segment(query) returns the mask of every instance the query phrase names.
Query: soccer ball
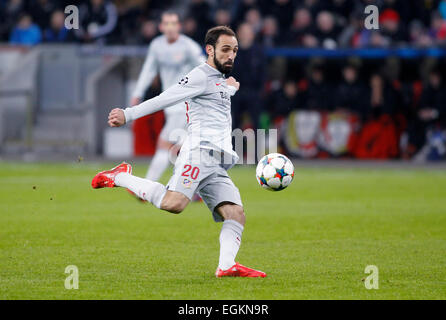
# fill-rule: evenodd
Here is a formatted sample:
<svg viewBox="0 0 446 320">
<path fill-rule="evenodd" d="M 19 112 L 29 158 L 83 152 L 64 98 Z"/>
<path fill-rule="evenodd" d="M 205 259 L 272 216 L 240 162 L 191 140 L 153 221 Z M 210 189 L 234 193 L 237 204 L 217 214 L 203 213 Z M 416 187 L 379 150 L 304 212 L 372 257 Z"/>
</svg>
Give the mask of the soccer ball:
<svg viewBox="0 0 446 320">
<path fill-rule="evenodd" d="M 275 191 L 279 191 L 284 189 L 290 184 L 293 179 L 294 175 L 294 167 L 291 161 L 285 156 L 281 154 L 277 153 L 270 153 L 272 154 L 265 155 L 258 163 L 256 170 L 256 177 L 259 184 L 264 188 L 268 190 Z"/>
</svg>

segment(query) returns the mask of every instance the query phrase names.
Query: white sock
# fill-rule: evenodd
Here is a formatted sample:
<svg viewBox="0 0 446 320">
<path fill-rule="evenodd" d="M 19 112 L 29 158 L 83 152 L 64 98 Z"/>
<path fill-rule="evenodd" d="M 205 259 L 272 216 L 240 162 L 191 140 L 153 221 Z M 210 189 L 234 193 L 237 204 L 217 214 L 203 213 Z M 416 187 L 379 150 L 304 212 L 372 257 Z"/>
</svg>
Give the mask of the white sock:
<svg viewBox="0 0 446 320">
<path fill-rule="evenodd" d="M 169 165 L 169 151 L 165 149 L 157 149 L 157 150 L 152 160 L 146 175 L 146 179 L 148 179 L 152 181 L 158 181 L 166 169 Z"/>
<path fill-rule="evenodd" d="M 219 264 L 218 268 L 223 270 L 227 270 L 235 264 L 235 258 L 238 252 L 240 246 L 242 233 L 244 228 L 240 223 L 234 220 L 224 220 L 220 235 L 220 251 Z"/>
<path fill-rule="evenodd" d="M 139 197 L 150 202 L 158 208 L 160 208 L 162 200 L 167 191 L 165 186 L 157 182 L 152 181 L 138 177 L 132 175 L 128 173 L 118 173 L 115 178 L 115 185 L 129 189 Z"/>
</svg>

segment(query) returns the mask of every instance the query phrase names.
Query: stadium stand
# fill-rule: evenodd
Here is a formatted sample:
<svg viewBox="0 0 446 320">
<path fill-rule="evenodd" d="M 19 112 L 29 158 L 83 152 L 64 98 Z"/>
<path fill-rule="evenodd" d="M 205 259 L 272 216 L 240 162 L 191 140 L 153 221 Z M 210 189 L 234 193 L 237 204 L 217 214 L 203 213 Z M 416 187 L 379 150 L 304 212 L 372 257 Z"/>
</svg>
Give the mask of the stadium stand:
<svg viewBox="0 0 446 320">
<path fill-rule="evenodd" d="M 192 0 L 188 1 L 98 0 L 55 1 L 51 0 L 2 0 L 0 4 L 0 96 L 0 130 L 1 152 L 13 152 L 32 145 L 39 150 L 63 150 L 70 152 L 104 153 L 102 142 L 105 125 L 99 120 L 110 106 L 126 105 L 129 93 L 137 75 L 148 44 L 158 34 L 157 25 L 162 10 L 174 8 L 181 14 L 184 33 L 201 43 L 208 28 L 218 24 L 227 24 L 237 31 L 240 47 L 235 69 L 244 89 L 234 100 L 234 128 L 279 128 L 282 152 L 299 157 L 321 157 L 440 160 L 446 158 L 446 99 L 444 87 L 446 46 L 446 0 L 403 1 L 399 0 L 273 0 Z M 67 30 L 62 22 L 66 5 L 76 5 L 79 9 L 79 30 Z M 379 8 L 379 30 L 364 29 L 364 8 L 371 3 Z M 45 114 L 45 110 L 57 110 L 58 114 L 54 119 Z M 64 134 L 59 134 L 62 121 L 66 124 Z M 27 143 L 17 148 L 17 140 Z"/>
</svg>

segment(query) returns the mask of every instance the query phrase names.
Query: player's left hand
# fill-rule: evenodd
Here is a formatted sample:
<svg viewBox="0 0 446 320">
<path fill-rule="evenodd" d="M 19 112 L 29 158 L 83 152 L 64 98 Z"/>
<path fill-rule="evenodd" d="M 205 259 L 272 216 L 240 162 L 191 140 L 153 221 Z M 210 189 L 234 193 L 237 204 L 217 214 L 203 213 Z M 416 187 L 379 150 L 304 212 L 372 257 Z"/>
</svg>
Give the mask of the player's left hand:
<svg viewBox="0 0 446 320">
<path fill-rule="evenodd" d="M 116 108 L 110 111 L 108 118 L 108 123 L 110 127 L 119 127 L 125 124 L 125 117 L 124 112 L 123 110 L 119 108 Z"/>
<path fill-rule="evenodd" d="M 226 78 L 226 83 L 228 86 L 232 86 L 236 88 L 236 90 L 239 90 L 240 86 L 240 83 L 236 81 L 234 77 L 233 78 L 232 76 L 227 79 Z"/>
</svg>

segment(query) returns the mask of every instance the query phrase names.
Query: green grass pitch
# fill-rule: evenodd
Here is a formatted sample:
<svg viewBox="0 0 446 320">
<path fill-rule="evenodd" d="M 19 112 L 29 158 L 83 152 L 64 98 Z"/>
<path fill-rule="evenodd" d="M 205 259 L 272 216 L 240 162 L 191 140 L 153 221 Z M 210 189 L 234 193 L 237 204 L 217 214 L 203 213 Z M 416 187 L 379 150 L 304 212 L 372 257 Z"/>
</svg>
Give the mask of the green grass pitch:
<svg viewBox="0 0 446 320">
<path fill-rule="evenodd" d="M 335 168 L 297 167 L 294 181 L 288 189 L 277 193 L 265 191 L 256 183 L 254 167 L 236 167 L 229 172 L 241 192 L 247 217 L 247 223 L 238 257 L 240 263 L 265 271 L 268 275 L 266 279 L 215 278 L 214 274 L 218 261 L 220 224 L 214 223 L 204 203 L 193 203 L 180 215 L 165 213 L 148 204 L 141 204 L 120 188 L 93 190 L 90 185 L 91 179 L 97 171 L 109 168 L 112 164 L 81 163 L 61 164 L 16 164 L 2 162 L 0 166 L 0 299 L 446 299 L 446 170 L 378 168 Z M 74 264 L 79 268 L 79 290 L 65 290 L 65 267 Z M 379 290 L 366 290 L 364 269 L 368 265 L 376 265 L 379 270 Z M 144 175 L 147 166 L 139 163 L 133 167 L 136 175 Z"/>
</svg>

